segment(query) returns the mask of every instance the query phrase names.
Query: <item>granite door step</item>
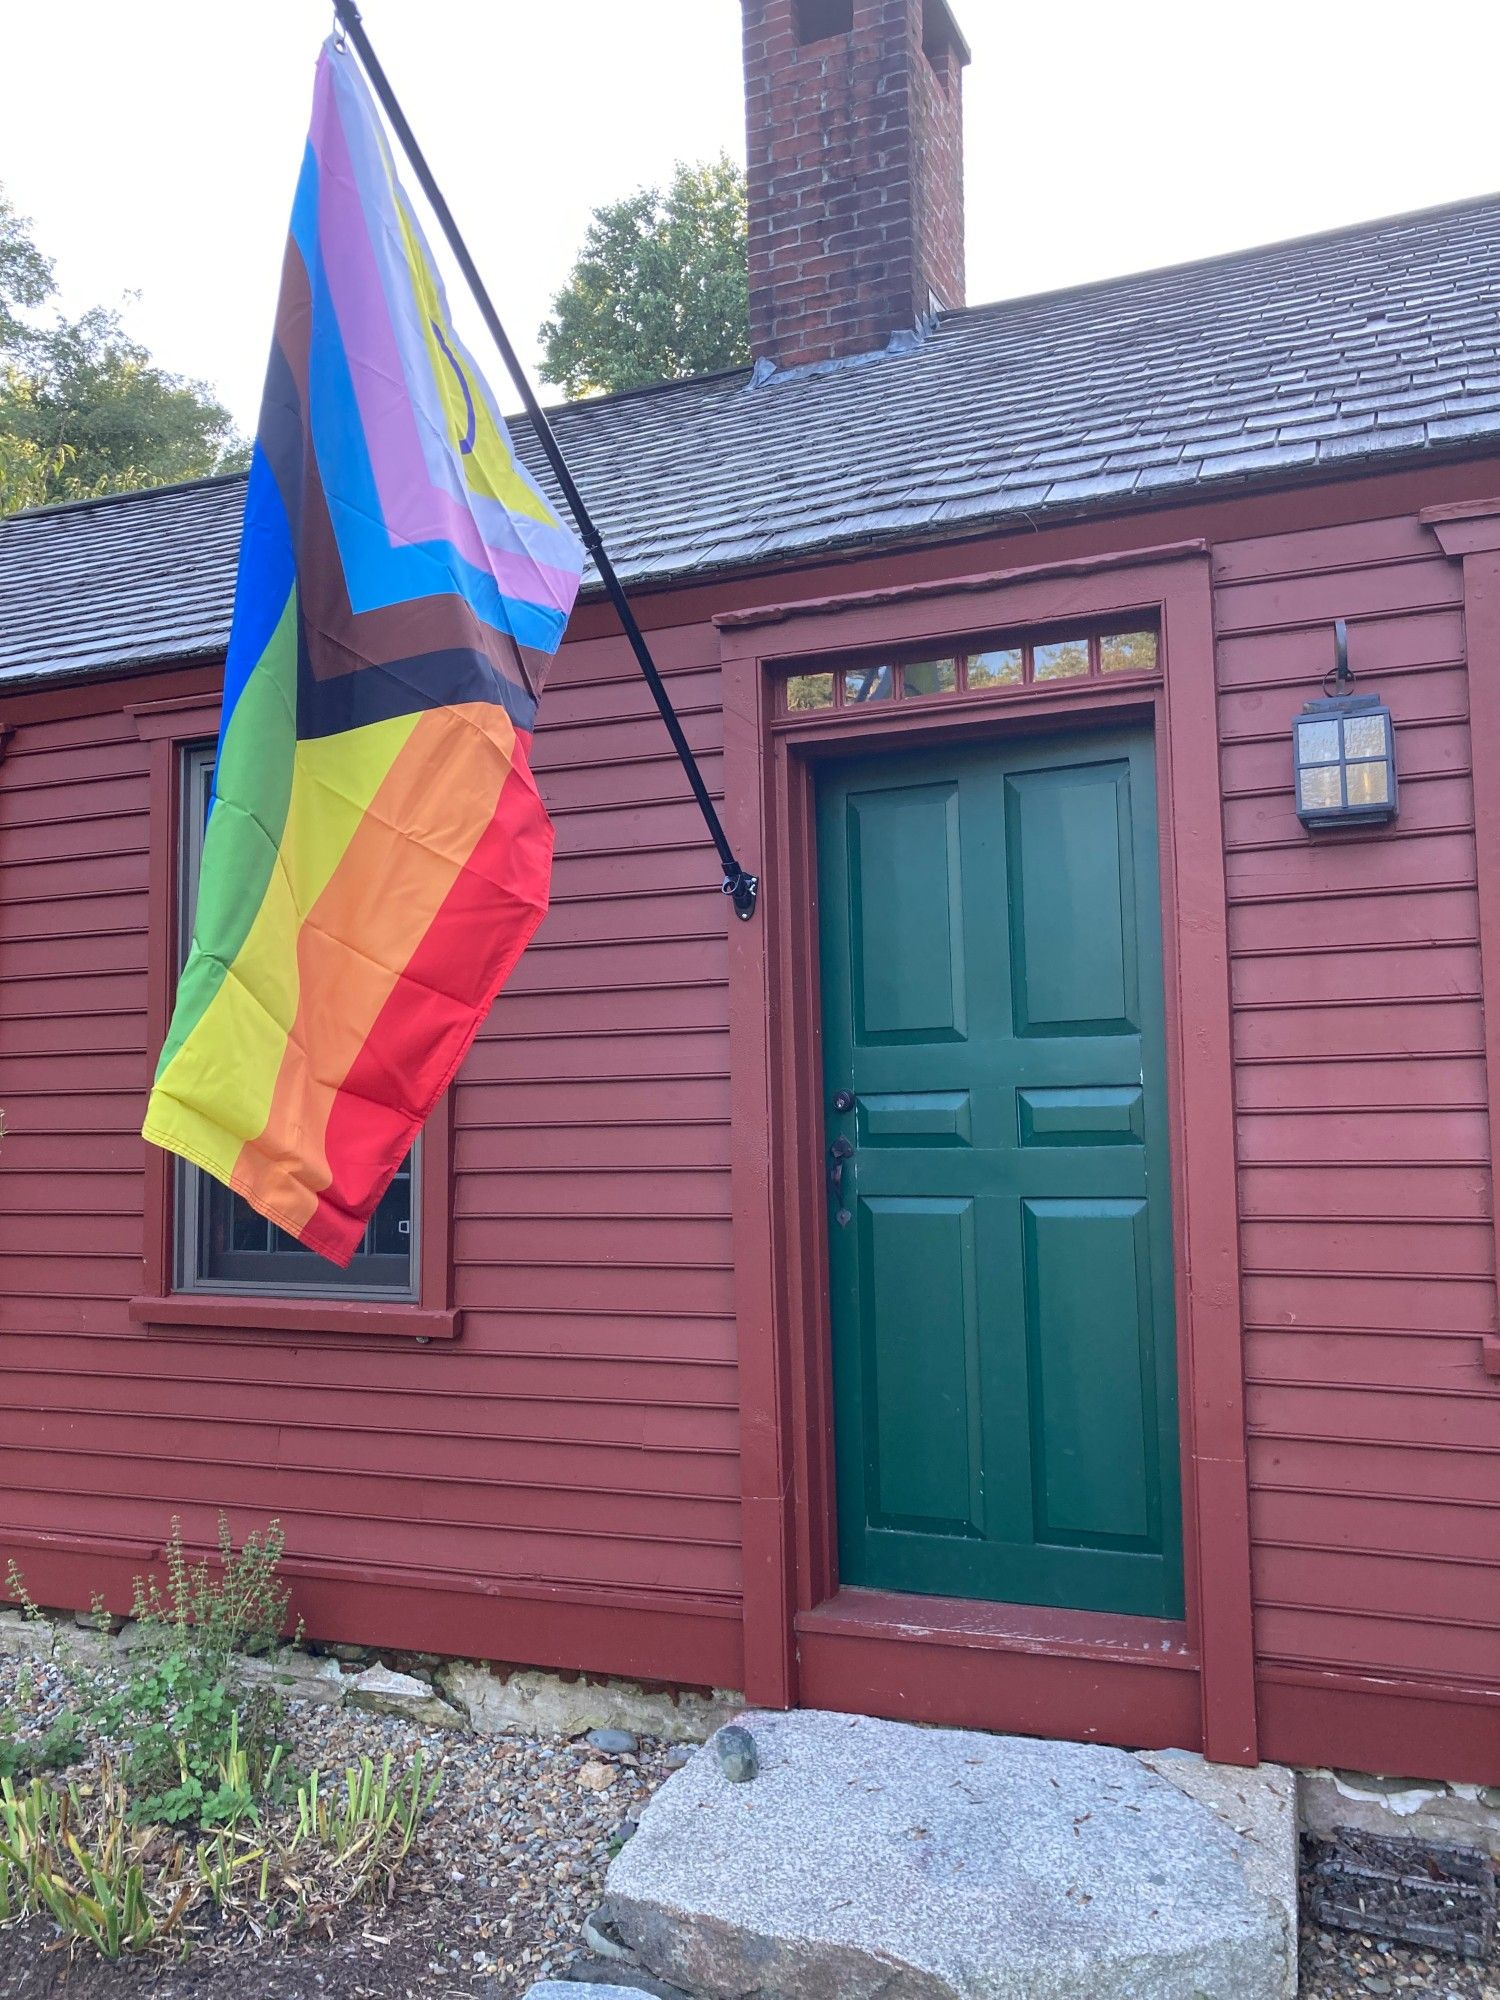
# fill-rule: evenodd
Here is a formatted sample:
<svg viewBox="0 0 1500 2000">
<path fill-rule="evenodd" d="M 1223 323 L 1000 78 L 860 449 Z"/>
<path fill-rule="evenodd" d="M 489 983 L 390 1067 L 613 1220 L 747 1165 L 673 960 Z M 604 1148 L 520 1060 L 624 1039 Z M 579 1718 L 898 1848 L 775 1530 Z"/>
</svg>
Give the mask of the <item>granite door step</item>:
<svg viewBox="0 0 1500 2000">
<path fill-rule="evenodd" d="M 1290 2000 L 1296 1990 L 1296 1813 L 1293 1775 L 1275 1766 L 1240 1771 L 1181 1753 L 1128 1753 L 1096 1746 L 923 1728 L 843 1714 L 803 1711 L 741 1716 L 754 1739 L 759 1771 L 749 1782 L 731 1783 L 717 1754 L 699 1754 L 660 1789 L 607 1876 L 607 1919 L 646 1973 L 710 2000 Z M 623 1992 L 631 1991 L 631 1971 L 612 1968 Z"/>
</svg>

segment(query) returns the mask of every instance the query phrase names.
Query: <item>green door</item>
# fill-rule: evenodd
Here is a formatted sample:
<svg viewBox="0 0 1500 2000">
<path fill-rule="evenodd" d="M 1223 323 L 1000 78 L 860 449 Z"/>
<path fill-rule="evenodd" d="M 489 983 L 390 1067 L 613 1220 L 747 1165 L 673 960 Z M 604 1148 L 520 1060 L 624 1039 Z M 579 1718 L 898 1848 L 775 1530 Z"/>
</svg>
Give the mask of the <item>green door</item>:
<svg viewBox="0 0 1500 2000">
<path fill-rule="evenodd" d="M 1158 871 L 1151 736 L 1132 731 L 871 758 L 830 769 L 819 787 L 818 821 L 833 1354 L 841 1580 L 846 1585 L 1156 1616 L 1182 1613 Z"/>
</svg>

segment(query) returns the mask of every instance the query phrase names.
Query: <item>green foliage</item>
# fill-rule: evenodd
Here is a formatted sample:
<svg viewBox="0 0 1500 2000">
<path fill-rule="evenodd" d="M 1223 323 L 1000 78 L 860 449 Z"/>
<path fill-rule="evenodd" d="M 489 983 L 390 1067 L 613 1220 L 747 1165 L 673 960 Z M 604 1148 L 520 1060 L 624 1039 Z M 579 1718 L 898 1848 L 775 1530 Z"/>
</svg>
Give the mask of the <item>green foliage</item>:
<svg viewBox="0 0 1500 2000">
<path fill-rule="evenodd" d="M 202 384 L 172 374 L 155 366 L 147 350 L 128 336 L 116 311 L 96 306 L 72 321 L 56 310 L 48 321 L 40 316 L 55 295 L 51 261 L 37 248 L 29 227 L 0 188 L 0 515 L 22 507 L 162 484 L 248 464 L 248 449 L 234 432 L 231 417 Z"/>
<path fill-rule="evenodd" d="M 22 1735 L 12 1714 L 0 1713 L 0 1926 L 28 1914 L 48 1915 L 64 1935 L 110 1958 L 171 1944 L 184 1952 L 205 1929 L 235 1923 L 254 1936 L 330 1919 L 356 1898 L 388 1897 L 439 1787 L 418 1753 L 406 1767 L 365 1758 L 330 1785 L 319 1770 L 298 1781 L 279 1735 L 285 1711 L 266 1691 L 236 1685 L 239 1657 L 273 1652 L 288 1622 L 289 1601 L 277 1574 L 285 1543 L 277 1521 L 236 1549 L 221 1516 L 217 1564 L 189 1562 L 176 1519 L 165 1552 L 165 1576 L 135 1580 L 130 1641 L 81 1659 L 60 1631 L 53 1636 L 52 1659 L 67 1677 L 74 1705 L 44 1731 Z M 13 1563 L 8 1588 L 29 1621 L 43 1621 Z M 93 1769 L 60 1785 L 40 1773 L 92 1756 Z M 97 1599 L 94 1619 L 101 1643 L 112 1621 Z M 16 1697 L 23 1704 L 33 1694 L 23 1670 Z"/>
<path fill-rule="evenodd" d="M 438 1774 L 424 1783 L 424 1760 L 419 1749 L 407 1769 L 393 1778 L 393 1759 L 387 1752 L 378 1770 L 368 1756 L 344 1773 L 344 1790 L 323 1795 L 320 1774 L 315 1771 L 296 1793 L 297 1841 L 310 1838 L 333 1855 L 361 1886 L 390 1881 L 413 1844 L 421 1821 L 433 1802 L 440 1782 Z"/>
<path fill-rule="evenodd" d="M 541 331 L 544 352 L 542 380 L 562 386 L 569 397 L 624 390 L 743 364 L 749 359 L 745 176 L 727 157 L 694 166 L 679 163 L 666 190 L 649 187 L 595 210 L 582 250 Z"/>
<path fill-rule="evenodd" d="M 121 1660 L 86 1676 L 89 1720 L 104 1740 L 120 1744 L 138 1819 L 232 1825 L 260 1793 L 275 1784 L 283 1754 L 275 1738 L 284 1718 L 282 1704 L 267 1689 L 233 1693 L 226 1682 L 235 1654 L 263 1655 L 275 1649 L 287 1620 L 290 1600 L 277 1575 L 285 1538 L 277 1520 L 235 1550 L 226 1518 L 220 1515 L 218 1573 L 211 1573 L 207 1559 L 190 1565 L 176 1518 L 165 1550 L 166 1588 L 152 1575 L 134 1580 L 132 1644 Z"/>
<path fill-rule="evenodd" d="M 0 1778 L 28 1777 L 42 1772 L 65 1769 L 77 1762 L 84 1749 L 82 1722 L 76 1713 L 66 1710 L 36 1736 L 21 1736 L 15 1718 L 9 1711 L 0 1711 Z"/>
<path fill-rule="evenodd" d="M 104 1778 L 109 1806 L 97 1837 L 78 1837 L 85 1824 L 85 1809 L 78 1786 L 58 1791 L 36 1777 L 19 1793 L 10 1778 L 0 1780 L 0 1925 L 29 1911 L 49 1913 L 65 1935 L 85 1941 L 110 1960 L 151 1943 L 176 1921 L 159 1922 L 147 1903 L 144 1868 L 127 1826 L 123 1790 L 112 1772 Z"/>
<path fill-rule="evenodd" d="M 277 1577 L 285 1540 L 278 1521 L 250 1536 L 237 1551 L 221 1514 L 217 1568 L 187 1560 L 180 1521 L 174 1519 L 165 1552 L 165 1586 L 153 1575 L 135 1579 L 131 1614 L 134 1624 L 129 1648 L 104 1653 L 98 1664 L 76 1660 L 66 1642 L 59 1642 L 58 1661 L 69 1681 L 75 1706 L 71 1719 L 75 1737 L 82 1722 L 116 1750 L 137 1821 L 229 1826 L 254 1813 L 256 1800 L 285 1784 L 284 1751 L 277 1738 L 285 1716 L 281 1702 L 266 1689 L 232 1691 L 229 1672 L 235 1655 L 271 1653 L 288 1620 L 289 1596 Z M 8 1575 L 10 1593 L 31 1619 L 40 1616 L 13 1562 Z M 101 1635 L 108 1630 L 108 1615 L 96 1600 L 96 1625 Z"/>
</svg>

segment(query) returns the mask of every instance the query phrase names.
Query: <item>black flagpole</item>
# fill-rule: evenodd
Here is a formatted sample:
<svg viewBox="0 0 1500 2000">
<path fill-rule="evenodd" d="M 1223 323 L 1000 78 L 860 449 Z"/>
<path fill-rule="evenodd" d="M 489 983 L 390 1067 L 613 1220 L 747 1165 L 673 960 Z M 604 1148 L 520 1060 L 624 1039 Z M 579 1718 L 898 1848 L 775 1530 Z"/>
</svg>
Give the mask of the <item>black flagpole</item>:
<svg viewBox="0 0 1500 2000">
<path fill-rule="evenodd" d="M 755 912 L 759 881 L 738 862 L 651 653 L 596 526 L 579 491 L 549 423 L 532 390 L 448 206 L 435 181 L 365 31 L 356 0 L 333 0 L 337 20 L 352 42 L 382 108 L 437 219 L 524 406 L 534 432 L 550 464 L 644 676 L 690 784 L 723 867 L 723 892 L 730 896 L 737 916 L 748 921 Z"/>
</svg>

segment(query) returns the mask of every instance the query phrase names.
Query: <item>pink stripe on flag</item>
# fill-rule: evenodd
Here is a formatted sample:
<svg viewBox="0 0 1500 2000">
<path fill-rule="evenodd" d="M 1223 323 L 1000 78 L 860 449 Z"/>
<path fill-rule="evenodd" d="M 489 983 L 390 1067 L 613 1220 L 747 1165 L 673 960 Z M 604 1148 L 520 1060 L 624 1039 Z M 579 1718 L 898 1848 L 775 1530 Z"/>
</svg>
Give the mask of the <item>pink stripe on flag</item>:
<svg viewBox="0 0 1500 2000">
<path fill-rule="evenodd" d="M 503 591 L 527 603 L 571 604 L 576 578 L 523 552 L 486 544 L 468 504 L 436 485 L 423 450 L 397 332 L 367 228 L 367 216 L 329 75 L 320 73 L 313 122 L 314 151 L 318 161 L 320 247 L 387 530 L 394 540 L 416 543 L 449 540 L 474 566 L 491 571 Z M 425 350 L 418 358 L 412 374 L 424 387 L 431 380 Z M 359 329 L 360 351 L 350 347 L 350 329 Z M 443 434 L 441 457 L 448 457 L 452 446 Z"/>
</svg>

